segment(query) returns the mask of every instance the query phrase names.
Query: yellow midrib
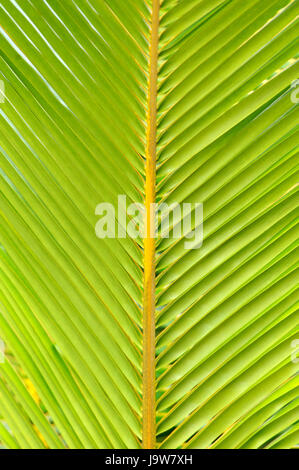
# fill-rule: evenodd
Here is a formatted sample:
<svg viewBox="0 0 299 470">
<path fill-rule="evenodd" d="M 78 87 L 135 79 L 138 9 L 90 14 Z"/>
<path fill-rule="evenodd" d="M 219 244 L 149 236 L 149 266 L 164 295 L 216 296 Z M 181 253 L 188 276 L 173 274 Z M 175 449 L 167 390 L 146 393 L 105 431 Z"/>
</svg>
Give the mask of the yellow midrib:
<svg viewBox="0 0 299 470">
<path fill-rule="evenodd" d="M 153 215 L 150 210 L 151 204 L 155 203 L 156 189 L 156 146 L 157 124 L 157 94 L 158 60 L 159 22 L 160 0 L 152 0 L 152 17 L 151 22 L 150 45 L 147 120 L 146 145 L 146 171 L 145 194 L 146 220 L 146 234 L 144 240 L 144 288 L 143 311 L 143 409 L 142 413 L 143 429 L 142 446 L 146 449 L 151 449 L 156 447 L 156 416 L 155 393 L 155 240 L 151 235 L 151 229 L 154 225 Z"/>
</svg>

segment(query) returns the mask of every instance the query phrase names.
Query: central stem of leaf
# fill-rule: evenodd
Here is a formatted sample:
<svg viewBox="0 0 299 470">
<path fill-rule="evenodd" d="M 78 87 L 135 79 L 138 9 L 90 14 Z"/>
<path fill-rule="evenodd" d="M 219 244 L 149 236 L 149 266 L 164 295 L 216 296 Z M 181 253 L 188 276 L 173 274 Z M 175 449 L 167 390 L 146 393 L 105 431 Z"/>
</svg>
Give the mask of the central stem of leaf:
<svg viewBox="0 0 299 470">
<path fill-rule="evenodd" d="M 148 97 L 147 124 L 146 147 L 146 172 L 145 193 L 146 219 L 146 235 L 144 239 L 144 289 L 143 312 L 143 440 L 142 444 L 144 449 L 153 449 L 156 445 L 156 421 L 155 388 L 155 239 L 152 235 L 154 228 L 154 215 L 151 210 L 151 204 L 155 203 L 156 193 L 156 147 L 157 125 L 157 90 L 158 62 L 159 22 L 160 0 L 152 0 L 152 11 L 149 68 Z"/>
</svg>

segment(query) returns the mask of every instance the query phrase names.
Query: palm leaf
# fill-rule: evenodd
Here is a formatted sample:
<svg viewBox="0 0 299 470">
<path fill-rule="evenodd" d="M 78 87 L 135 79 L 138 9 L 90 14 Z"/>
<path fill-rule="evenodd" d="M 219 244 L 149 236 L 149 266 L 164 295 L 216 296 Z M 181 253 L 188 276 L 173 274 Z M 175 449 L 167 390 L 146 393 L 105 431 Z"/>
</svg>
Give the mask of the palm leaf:
<svg viewBox="0 0 299 470">
<path fill-rule="evenodd" d="M 295 81 L 298 75 L 297 0 L 208 0 L 88 0 L 42 1 L 4 0 L 1 5 L 1 78 L 6 92 L 0 104 L 1 139 L 0 336 L 5 344 L 5 360 L 0 366 L 0 443 L 7 448 L 290 448 L 298 445 L 298 368 L 294 348 L 298 339 L 296 210 L 298 155 L 298 137 Z M 182 223 L 182 216 L 172 219 L 170 237 L 154 239 L 149 235 L 154 222 L 149 207 L 153 203 L 204 203 L 204 240 L 200 249 L 185 250 L 185 237 L 174 238 L 176 226 Z M 119 194 L 126 196 L 127 203 L 144 203 L 147 209 L 147 228 L 143 240 L 132 236 L 98 239 L 95 234 L 98 203 L 105 202 L 117 207 Z M 128 213 L 125 220 L 117 220 L 121 231 L 133 215 Z"/>
</svg>

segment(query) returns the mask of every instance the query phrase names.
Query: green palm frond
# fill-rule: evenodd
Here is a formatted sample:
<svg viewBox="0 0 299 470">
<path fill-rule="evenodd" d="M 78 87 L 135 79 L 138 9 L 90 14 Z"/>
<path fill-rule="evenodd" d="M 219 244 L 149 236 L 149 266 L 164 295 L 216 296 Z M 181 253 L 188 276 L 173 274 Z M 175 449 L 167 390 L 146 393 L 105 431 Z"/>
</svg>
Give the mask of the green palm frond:
<svg viewBox="0 0 299 470">
<path fill-rule="evenodd" d="M 244 448 L 293 448 L 299 443 L 298 362 L 295 349 L 298 344 L 298 265 L 297 223 L 298 137 L 296 80 L 298 76 L 298 0 L 63 0 L 3 0 L 0 7 L 1 16 L 0 101 L 0 235 L 0 337 L 5 345 L 5 360 L 0 365 L 0 444 L 8 448 Z M 169 238 L 150 239 L 148 230 L 143 239 L 116 233 L 116 238 L 96 238 L 95 227 L 99 217 L 96 208 L 102 201 L 118 208 L 120 194 L 130 203 L 203 203 L 203 245 L 198 249 L 185 249 L 186 237 L 175 238 L 176 226 L 182 223 L 182 214 L 172 220 Z M 133 218 L 131 214 L 116 222 L 120 229 Z M 194 211 L 190 231 L 196 228 Z"/>
</svg>

